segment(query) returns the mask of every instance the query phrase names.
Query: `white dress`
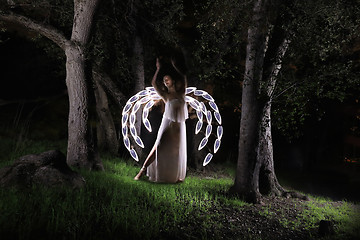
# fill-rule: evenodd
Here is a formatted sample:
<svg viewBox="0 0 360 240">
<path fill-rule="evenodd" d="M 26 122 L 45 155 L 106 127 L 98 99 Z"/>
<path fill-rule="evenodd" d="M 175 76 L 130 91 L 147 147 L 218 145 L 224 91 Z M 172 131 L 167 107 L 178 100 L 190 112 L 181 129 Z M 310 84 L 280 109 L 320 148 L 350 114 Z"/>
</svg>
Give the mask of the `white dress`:
<svg viewBox="0 0 360 240">
<path fill-rule="evenodd" d="M 186 175 L 187 161 L 186 134 L 186 130 L 185 121 L 188 117 L 188 111 L 184 99 L 173 99 L 165 102 L 165 109 L 162 120 L 153 149 L 155 148 L 155 160 L 151 163 L 147 169 L 147 175 L 150 181 L 156 182 L 173 183 L 184 180 Z"/>
</svg>

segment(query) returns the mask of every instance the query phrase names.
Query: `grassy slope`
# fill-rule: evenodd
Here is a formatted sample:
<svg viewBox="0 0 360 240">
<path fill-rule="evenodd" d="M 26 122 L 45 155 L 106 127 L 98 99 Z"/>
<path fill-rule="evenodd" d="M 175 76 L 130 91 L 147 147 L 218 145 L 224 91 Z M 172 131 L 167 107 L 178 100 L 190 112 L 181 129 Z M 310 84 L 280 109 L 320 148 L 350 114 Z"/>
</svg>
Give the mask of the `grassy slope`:
<svg viewBox="0 0 360 240">
<path fill-rule="evenodd" d="M 177 239 L 299 239 L 318 238 L 317 229 L 320 220 L 330 220 L 335 223 L 336 235 L 326 239 L 351 239 L 360 236 L 360 224 L 359 206 L 345 201 L 337 202 L 321 198 L 312 197 L 312 201 L 305 202 L 300 200 L 268 198 L 265 205 L 252 205 L 228 195 L 227 191 L 234 181 L 230 175 L 212 178 L 201 177 L 190 173 L 185 182 L 180 184 L 155 184 L 145 181 L 132 181 L 138 169 L 131 160 L 103 159 L 106 172 L 81 172 L 87 183 L 85 188 L 80 190 L 62 189 L 46 189 L 38 187 L 24 191 L 13 189 L 0 189 L 0 239 L 10 238 L 33 239 Z M 3 153 L 0 166 L 10 163 L 7 159 L 14 159 L 23 154 L 38 153 L 53 148 L 65 149 L 61 143 L 45 142 L 40 143 L 28 142 L 14 151 L 6 150 L 8 158 Z M 8 149 L 15 149 L 13 144 Z"/>
</svg>

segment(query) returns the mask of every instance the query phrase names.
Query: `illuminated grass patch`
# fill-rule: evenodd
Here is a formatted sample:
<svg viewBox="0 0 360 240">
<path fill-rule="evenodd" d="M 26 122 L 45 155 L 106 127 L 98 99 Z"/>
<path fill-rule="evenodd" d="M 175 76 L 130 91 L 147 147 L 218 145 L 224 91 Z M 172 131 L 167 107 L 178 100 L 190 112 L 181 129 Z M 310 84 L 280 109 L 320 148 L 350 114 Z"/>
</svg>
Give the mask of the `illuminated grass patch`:
<svg viewBox="0 0 360 240">
<path fill-rule="evenodd" d="M 310 202 L 296 199 L 272 198 L 265 199 L 265 205 L 248 204 L 229 194 L 229 189 L 233 183 L 233 175 L 222 172 L 211 172 L 208 176 L 190 172 L 184 183 L 178 184 L 156 184 L 143 180 L 134 182 L 133 178 L 139 169 L 133 161 L 109 157 L 103 159 L 105 171 L 101 172 L 80 171 L 86 181 L 86 186 L 78 191 L 67 188 L 50 189 L 39 186 L 29 189 L 14 189 L 0 188 L 0 239 L 166 239 L 290 239 L 295 236 L 299 239 L 321 239 L 317 234 L 319 220 L 329 220 L 334 222 L 336 234 L 330 239 L 353 239 L 360 236 L 360 221 L 358 205 L 346 201 L 334 202 L 328 199 L 312 197 Z M 44 143 L 34 144 L 34 148 L 23 147 L 20 154 L 38 153 L 47 150 L 56 143 Z M 4 164 L 6 160 L 1 160 L 0 164 Z"/>
</svg>

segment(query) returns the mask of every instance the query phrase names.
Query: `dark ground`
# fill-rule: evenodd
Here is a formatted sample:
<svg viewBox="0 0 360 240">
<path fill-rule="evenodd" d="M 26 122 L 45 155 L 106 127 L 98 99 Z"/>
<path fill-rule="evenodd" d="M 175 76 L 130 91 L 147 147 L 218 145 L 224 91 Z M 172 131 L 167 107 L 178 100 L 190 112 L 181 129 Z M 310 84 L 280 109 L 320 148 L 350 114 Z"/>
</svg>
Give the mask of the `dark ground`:
<svg viewBox="0 0 360 240">
<path fill-rule="evenodd" d="M 349 236 L 345 234 L 341 236 L 334 234 L 323 236 L 319 233 L 319 222 L 314 229 L 307 227 L 299 216 L 305 211 L 313 212 L 307 206 L 308 201 L 295 198 L 271 197 L 264 197 L 261 204 L 251 204 L 237 208 L 229 208 L 225 206 L 214 206 L 209 214 L 216 216 L 214 221 L 219 223 L 219 226 L 212 228 L 212 232 L 208 232 L 210 239 L 212 235 L 219 235 L 219 230 L 224 239 L 257 239 L 268 240 L 289 239 L 293 240 L 320 239 L 360 239 L 360 236 Z M 278 171 L 278 176 L 280 183 L 288 190 L 299 191 L 310 197 L 309 198 L 312 202 L 312 196 L 317 197 L 324 197 L 331 204 L 331 208 L 335 208 L 344 204 L 344 201 L 357 204 L 353 210 L 360 215 L 360 209 L 359 205 L 360 201 L 360 166 L 356 165 L 351 165 L 343 163 L 332 167 L 316 168 L 311 171 L 304 173 L 298 173 L 287 171 Z M 193 233 L 196 232 L 196 226 L 190 225 L 181 226 L 183 232 Z M 335 230 L 337 229 L 337 222 L 331 221 Z M 203 177 L 208 177 L 210 173 L 205 173 Z M 194 236 L 185 236 L 191 240 Z M 202 173 L 197 172 L 196 175 L 202 175 Z M 217 173 L 217 177 L 222 176 Z M 288 223 L 288 227 L 283 226 Z M 295 227 L 296 223 L 300 225 Z"/>
</svg>

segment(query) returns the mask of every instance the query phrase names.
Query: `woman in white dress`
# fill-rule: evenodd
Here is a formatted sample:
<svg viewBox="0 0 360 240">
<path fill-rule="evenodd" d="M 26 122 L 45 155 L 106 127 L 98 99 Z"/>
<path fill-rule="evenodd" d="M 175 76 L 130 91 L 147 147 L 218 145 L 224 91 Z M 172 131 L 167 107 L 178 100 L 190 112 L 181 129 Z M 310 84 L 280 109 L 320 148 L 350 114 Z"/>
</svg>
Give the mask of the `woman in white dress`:
<svg viewBox="0 0 360 240">
<path fill-rule="evenodd" d="M 144 173 L 148 176 L 150 181 L 156 182 L 175 183 L 184 181 L 186 174 L 187 160 L 186 137 L 186 130 L 185 121 L 188 117 L 188 113 L 187 106 L 185 102 L 186 76 L 181 73 L 175 65 L 174 61 L 172 60 L 172 66 L 180 77 L 175 80 L 175 76 L 166 75 L 162 78 L 164 83 L 160 84 L 156 81 L 161 65 L 158 58 L 156 64 L 157 69 L 152 80 L 152 85 L 165 103 L 165 109 L 160 127 L 159 128 L 155 143 L 138 174 L 133 178 L 138 181 Z"/>
</svg>

